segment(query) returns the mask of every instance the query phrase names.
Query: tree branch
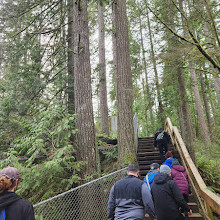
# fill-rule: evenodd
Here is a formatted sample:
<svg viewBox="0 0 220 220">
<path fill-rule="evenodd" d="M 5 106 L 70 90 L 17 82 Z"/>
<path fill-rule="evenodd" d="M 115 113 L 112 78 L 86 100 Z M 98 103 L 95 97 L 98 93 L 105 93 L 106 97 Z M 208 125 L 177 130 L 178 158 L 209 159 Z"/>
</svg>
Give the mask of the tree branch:
<svg viewBox="0 0 220 220">
<path fill-rule="evenodd" d="M 164 22 L 162 20 L 149 6 L 147 3 L 147 7 L 161 23 L 172 33 L 177 37 L 184 41 L 189 43 L 192 44 L 198 48 L 198 49 L 206 59 L 208 59 L 213 65 L 215 69 L 216 67 L 219 71 L 220 73 L 220 67 L 213 58 L 209 55 L 196 38 L 193 34 L 188 25 L 188 22 L 187 24 L 187 28 L 189 33 L 191 37 L 194 42 L 192 42 L 188 39 L 177 33 L 169 26 Z M 180 11 L 178 7 L 174 4 L 180 12 L 184 17 L 184 19 L 186 19 L 185 15 Z"/>
</svg>

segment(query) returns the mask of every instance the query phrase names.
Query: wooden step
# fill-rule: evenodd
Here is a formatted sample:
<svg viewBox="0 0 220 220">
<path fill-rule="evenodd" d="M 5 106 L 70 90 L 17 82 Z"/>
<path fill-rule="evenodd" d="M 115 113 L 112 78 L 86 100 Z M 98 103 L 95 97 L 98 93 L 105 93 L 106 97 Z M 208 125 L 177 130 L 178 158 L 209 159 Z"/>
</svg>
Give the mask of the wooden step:
<svg viewBox="0 0 220 220">
<path fill-rule="evenodd" d="M 142 157 L 140 156 L 146 156 L 159 155 L 159 151 L 154 151 L 150 152 L 138 152 L 137 155 L 138 156 Z"/>
<path fill-rule="evenodd" d="M 152 160 L 154 161 L 150 160 L 146 160 L 144 161 L 139 161 L 139 165 L 140 167 L 144 165 L 149 165 L 153 163 L 156 163 L 161 164 L 161 160 Z"/>
<path fill-rule="evenodd" d="M 190 219 L 200 220 L 204 220 L 204 219 L 199 213 L 192 213 L 191 217 L 190 215 L 189 218 Z M 150 220 L 150 218 L 148 214 L 145 215 L 145 216 L 147 220 Z"/>
<path fill-rule="evenodd" d="M 203 220 L 204 220 L 204 217 L 200 215 L 202 214 L 196 213 L 192 213 L 191 217 L 190 215 L 189 218 L 190 219 Z"/>
<path fill-rule="evenodd" d="M 158 155 L 152 155 L 148 156 L 137 156 L 137 160 L 140 161 L 142 161 L 145 160 L 143 161 L 148 160 L 159 160 L 160 158 L 160 156 Z"/>
<path fill-rule="evenodd" d="M 142 152 L 147 151 L 145 152 L 154 151 L 159 151 L 154 149 L 156 148 L 146 147 L 141 147 L 139 148 L 138 148 L 137 152 Z M 169 149 L 172 153 L 176 151 L 175 150 L 174 148 L 170 149 Z"/>
<path fill-rule="evenodd" d="M 188 204 L 192 210 L 194 214 L 195 213 L 198 213 L 199 211 L 199 207 L 198 209 L 197 203 L 193 202 L 189 202 Z"/>
<path fill-rule="evenodd" d="M 151 137 L 141 137 L 137 139 L 139 140 L 150 139 L 154 139 L 154 136 L 149 136 Z"/>
</svg>

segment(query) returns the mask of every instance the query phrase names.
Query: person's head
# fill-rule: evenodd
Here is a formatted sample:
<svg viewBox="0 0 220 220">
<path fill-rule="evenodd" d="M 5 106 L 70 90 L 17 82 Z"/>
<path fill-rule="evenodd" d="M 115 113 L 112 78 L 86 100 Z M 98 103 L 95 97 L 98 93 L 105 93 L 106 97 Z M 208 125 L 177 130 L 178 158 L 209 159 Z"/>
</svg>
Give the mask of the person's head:
<svg viewBox="0 0 220 220">
<path fill-rule="evenodd" d="M 171 158 L 173 158 L 172 152 L 171 151 L 167 151 L 165 155 L 165 157 L 166 159 Z"/>
<path fill-rule="evenodd" d="M 179 159 L 174 159 L 172 162 L 172 166 L 176 165 L 180 165 L 179 161 L 177 160 Z"/>
<path fill-rule="evenodd" d="M 159 171 L 159 168 L 161 166 L 157 163 L 153 163 L 150 165 L 150 169 L 151 171 L 155 170 Z"/>
<path fill-rule="evenodd" d="M 160 173 L 163 173 L 168 175 L 171 176 L 171 170 L 169 166 L 165 165 L 161 165 L 160 168 Z"/>
<path fill-rule="evenodd" d="M 159 128 L 159 130 L 157 131 L 162 132 L 163 130 L 163 128 Z"/>
<path fill-rule="evenodd" d="M 139 169 L 138 165 L 134 164 L 129 164 L 128 168 L 127 169 L 127 175 L 133 175 L 138 177 L 139 173 Z"/>
<path fill-rule="evenodd" d="M 12 167 L 7 167 L 0 171 L 0 194 L 1 194 L 7 191 L 11 192 L 15 192 L 17 188 L 18 182 L 20 178 L 20 174 L 16 168 Z"/>
</svg>

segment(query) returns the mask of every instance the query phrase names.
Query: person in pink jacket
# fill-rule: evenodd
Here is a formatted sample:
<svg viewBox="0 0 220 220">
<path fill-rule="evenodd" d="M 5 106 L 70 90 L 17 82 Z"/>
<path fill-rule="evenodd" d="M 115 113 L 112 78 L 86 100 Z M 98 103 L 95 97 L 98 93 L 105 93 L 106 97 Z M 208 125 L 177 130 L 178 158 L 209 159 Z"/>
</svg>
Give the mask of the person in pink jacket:
<svg viewBox="0 0 220 220">
<path fill-rule="evenodd" d="M 188 202 L 189 188 L 189 182 L 188 175 L 185 169 L 182 165 L 180 165 L 179 161 L 176 159 L 175 158 L 172 162 L 171 176 L 172 178 L 177 184 L 186 202 Z M 186 212 L 185 215 L 185 219 L 188 219 L 188 216 Z"/>
</svg>

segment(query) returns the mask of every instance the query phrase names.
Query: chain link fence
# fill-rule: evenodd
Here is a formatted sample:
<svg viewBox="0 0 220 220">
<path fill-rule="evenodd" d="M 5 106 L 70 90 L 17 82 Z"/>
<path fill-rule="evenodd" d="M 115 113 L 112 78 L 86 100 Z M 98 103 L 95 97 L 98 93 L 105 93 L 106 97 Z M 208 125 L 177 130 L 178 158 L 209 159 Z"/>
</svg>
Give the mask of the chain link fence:
<svg viewBox="0 0 220 220">
<path fill-rule="evenodd" d="M 71 220 L 75 219 L 80 220 L 103 220 L 107 219 L 107 207 L 108 199 L 111 187 L 115 184 L 116 181 L 126 176 L 126 172 L 127 168 L 125 168 L 87 183 L 51 198 L 34 205 L 35 213 L 36 220 Z"/>
</svg>

